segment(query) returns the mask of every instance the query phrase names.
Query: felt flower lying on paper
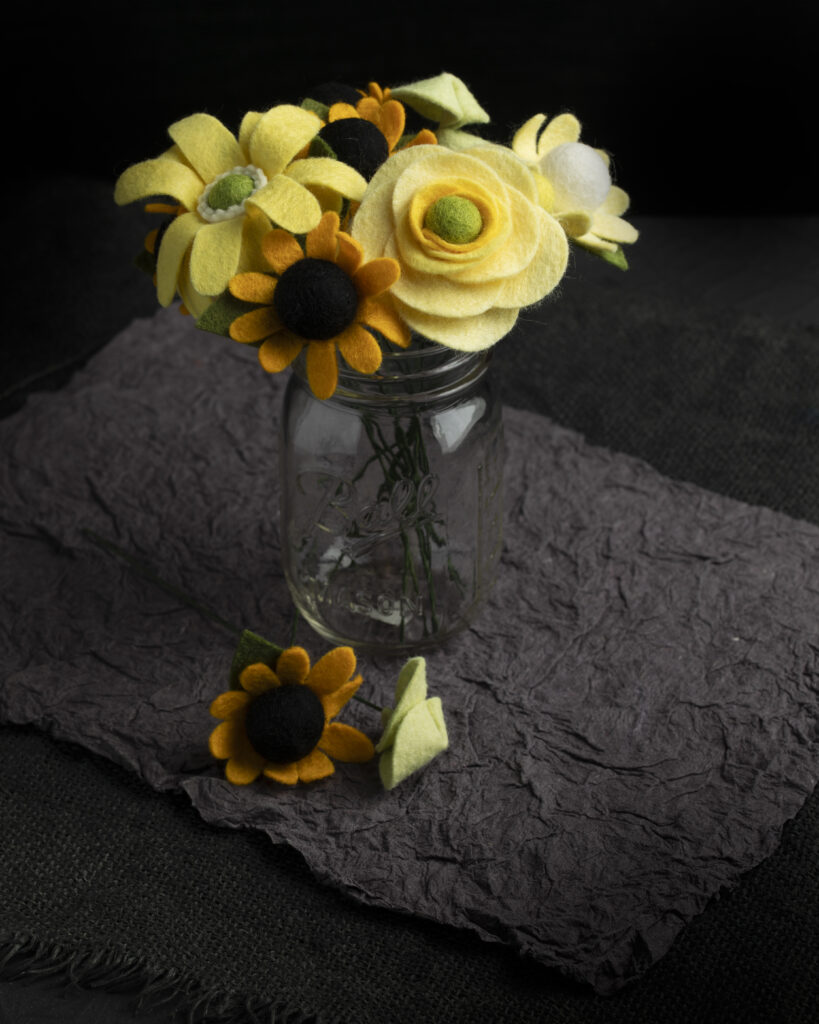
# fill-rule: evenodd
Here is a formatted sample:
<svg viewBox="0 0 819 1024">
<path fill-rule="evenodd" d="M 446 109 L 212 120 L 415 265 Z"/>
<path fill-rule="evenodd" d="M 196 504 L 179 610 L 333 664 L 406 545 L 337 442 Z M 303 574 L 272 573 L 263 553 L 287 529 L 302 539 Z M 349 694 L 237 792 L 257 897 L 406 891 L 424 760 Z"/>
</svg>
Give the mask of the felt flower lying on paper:
<svg viewBox="0 0 819 1024">
<path fill-rule="evenodd" d="M 227 760 L 226 777 L 233 784 L 248 785 L 261 775 L 284 784 L 315 781 L 331 775 L 335 769 L 330 757 L 347 762 L 365 762 L 374 756 L 373 744 L 364 734 L 349 725 L 332 721 L 361 685 L 362 677 L 355 674 L 356 659 L 351 647 L 339 647 L 328 652 L 311 668 L 308 653 L 298 646 L 281 651 L 274 669 L 262 662 L 251 663 L 239 675 L 240 689 L 223 692 L 211 703 L 210 714 L 223 720 L 211 734 L 209 748 L 214 757 Z"/>
<path fill-rule="evenodd" d="M 308 653 L 300 647 L 281 648 L 246 629 L 242 634 L 231 666 L 231 688 L 218 696 L 210 705 L 211 715 L 222 720 L 211 733 L 208 749 L 215 758 L 226 761 L 225 778 L 235 785 L 249 785 L 261 776 L 286 785 L 317 781 L 335 773 L 332 759 L 350 764 L 371 761 L 377 749 L 380 754 L 379 771 L 385 789 L 391 789 L 412 773 L 420 769 L 449 746 L 440 697 L 427 699 L 425 659 L 412 657 L 402 668 L 397 683 L 395 709 L 381 709 L 383 732 L 377 748 L 361 730 L 333 720 L 350 699 L 354 699 L 363 679 L 356 671 L 356 657 L 351 647 L 334 647 L 311 667 Z"/>
<path fill-rule="evenodd" d="M 178 293 L 200 328 L 257 346 L 262 367 L 269 372 L 282 371 L 306 348 L 307 376 L 316 396 L 331 397 L 337 384 L 337 350 L 356 373 L 377 374 L 385 346 L 410 344 L 411 334 L 458 351 L 479 351 L 493 345 L 511 331 L 520 313 L 552 293 L 565 274 L 571 242 L 626 270 L 622 246 L 636 241 L 638 232 L 623 218 L 630 198 L 612 182 L 609 155 L 580 142 L 580 122 L 569 112 L 548 120 L 539 113 L 522 124 L 508 146 L 485 140 L 471 129 L 489 123 L 489 116 L 459 77 L 446 73 L 390 88 L 371 81 L 366 90 L 337 83 L 319 85 L 297 105 L 284 104 L 244 115 L 236 136 L 210 114 L 194 114 L 170 126 L 171 149 L 125 170 L 115 186 L 116 202 L 170 198 L 145 208 L 166 214 L 164 225 L 150 235 L 142 264 L 155 272 L 159 302 L 167 306 Z M 406 132 L 408 110 L 427 125 Z M 297 281 L 296 304 L 285 308 L 284 294 Z"/>
<path fill-rule="evenodd" d="M 407 662 L 400 673 L 396 691 L 396 707 L 382 711 L 384 731 L 375 749 L 380 754 L 379 771 L 383 785 L 389 791 L 410 775 L 426 765 L 436 756 L 448 748 L 448 737 L 441 700 L 437 697 L 427 698 L 426 662 L 423 657 L 414 657 Z"/>
</svg>

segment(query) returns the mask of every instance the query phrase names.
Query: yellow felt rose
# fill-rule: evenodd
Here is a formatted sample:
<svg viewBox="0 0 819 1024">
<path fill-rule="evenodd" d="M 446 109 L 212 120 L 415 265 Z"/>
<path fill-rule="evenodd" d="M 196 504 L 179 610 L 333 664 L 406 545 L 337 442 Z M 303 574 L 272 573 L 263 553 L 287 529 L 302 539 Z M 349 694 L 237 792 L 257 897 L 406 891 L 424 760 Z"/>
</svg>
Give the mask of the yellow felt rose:
<svg viewBox="0 0 819 1024">
<path fill-rule="evenodd" d="M 412 147 L 392 155 L 373 176 L 354 219 L 351 234 L 362 246 L 367 260 L 388 256 L 399 262 L 402 274 L 390 290 L 399 314 L 414 331 L 453 349 L 472 351 L 488 348 L 510 331 L 521 308 L 539 301 L 558 284 L 567 266 L 568 248 L 563 229 L 540 205 L 533 173 L 509 150 L 484 145 L 462 153 L 430 145 Z"/>
</svg>

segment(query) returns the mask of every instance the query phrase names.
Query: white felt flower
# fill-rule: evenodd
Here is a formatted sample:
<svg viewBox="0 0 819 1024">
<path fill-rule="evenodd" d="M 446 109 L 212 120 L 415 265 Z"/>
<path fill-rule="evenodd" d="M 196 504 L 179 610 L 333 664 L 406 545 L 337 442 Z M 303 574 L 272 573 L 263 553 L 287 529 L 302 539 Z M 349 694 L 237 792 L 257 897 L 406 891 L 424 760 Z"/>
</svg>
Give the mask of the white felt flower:
<svg viewBox="0 0 819 1024">
<path fill-rule="evenodd" d="M 323 212 L 317 195 L 330 193 L 355 200 L 362 198 L 367 182 L 354 169 L 339 161 L 323 158 L 296 159 L 322 126 L 316 114 L 291 105 L 279 105 L 264 113 L 250 112 L 243 119 L 238 138 L 211 114 L 197 113 L 178 121 L 167 129 L 174 145 L 159 157 L 133 165 L 121 175 L 115 186 L 115 202 L 122 204 L 157 196 L 172 196 L 184 211 L 173 219 L 162 236 L 157 262 L 157 292 L 160 305 L 169 305 L 178 289 L 190 311 L 198 315 L 212 296 L 222 294 L 232 276 L 255 265 L 261 240 L 273 224 L 295 233 L 306 233 L 317 225 Z"/>
<path fill-rule="evenodd" d="M 375 751 L 380 754 L 379 771 L 385 789 L 392 789 L 411 774 L 423 767 L 448 747 L 448 739 L 441 701 L 438 697 L 427 698 L 426 663 L 423 657 L 409 659 L 401 670 L 396 689 L 396 706 L 393 710 L 385 709 L 382 713 L 384 731 Z"/>
<path fill-rule="evenodd" d="M 568 250 L 565 235 L 559 223 L 542 208 L 533 174 L 509 149 L 485 145 L 455 153 L 441 146 L 421 145 L 396 152 L 382 165 L 371 180 L 351 227 L 351 234 L 363 246 L 366 260 L 387 256 L 399 261 L 401 276 L 390 291 L 400 316 L 418 333 L 451 348 L 470 352 L 488 348 L 511 330 L 521 308 L 538 302 L 556 286 L 566 269 Z"/>
<path fill-rule="evenodd" d="M 580 142 L 581 125 L 573 115 L 564 113 L 547 122 L 546 115 L 539 114 L 529 119 L 516 133 L 512 142 L 512 150 L 535 172 L 541 205 L 556 217 L 566 232 L 576 243 L 597 252 L 616 252 L 621 244 L 629 244 L 637 241 L 638 233 L 622 216 L 630 206 L 627 192 L 611 183 L 609 154 Z"/>
</svg>

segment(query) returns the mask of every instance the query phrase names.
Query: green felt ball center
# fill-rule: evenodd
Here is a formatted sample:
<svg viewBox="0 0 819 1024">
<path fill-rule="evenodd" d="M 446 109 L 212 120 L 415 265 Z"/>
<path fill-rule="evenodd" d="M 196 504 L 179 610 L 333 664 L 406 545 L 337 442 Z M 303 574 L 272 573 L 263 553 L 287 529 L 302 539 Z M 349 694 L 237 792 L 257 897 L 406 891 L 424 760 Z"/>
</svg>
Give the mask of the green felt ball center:
<svg viewBox="0 0 819 1024">
<path fill-rule="evenodd" d="M 231 173 L 217 181 L 210 190 L 207 197 L 208 206 L 215 210 L 225 210 L 241 203 L 251 195 L 255 188 L 255 181 L 250 175 L 241 173 Z"/>
<path fill-rule="evenodd" d="M 428 208 L 424 220 L 424 227 L 450 244 L 466 244 L 475 240 L 483 229 L 483 221 L 480 211 L 475 203 L 468 198 L 456 195 L 449 195 L 439 199 Z"/>
</svg>

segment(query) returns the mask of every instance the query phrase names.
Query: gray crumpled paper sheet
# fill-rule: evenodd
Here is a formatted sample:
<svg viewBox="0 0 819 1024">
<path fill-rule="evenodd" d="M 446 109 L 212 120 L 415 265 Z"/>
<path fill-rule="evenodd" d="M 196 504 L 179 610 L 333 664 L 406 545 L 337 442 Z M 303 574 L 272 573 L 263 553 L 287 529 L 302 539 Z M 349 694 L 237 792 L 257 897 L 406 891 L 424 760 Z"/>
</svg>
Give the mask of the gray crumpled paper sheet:
<svg viewBox="0 0 819 1024">
<path fill-rule="evenodd" d="M 230 620 L 284 643 L 292 616 L 281 570 L 277 518 L 277 415 L 285 377 L 267 378 L 248 349 L 202 333 L 173 309 L 131 324 L 59 394 L 31 396 L 25 410 L 0 425 L 2 673 L 0 720 L 34 725 L 128 766 L 159 790 L 182 788 L 207 822 L 256 829 L 299 850 L 319 879 L 367 903 L 433 918 L 506 944 L 603 992 L 612 992 L 658 959 L 707 900 L 769 854 L 817 781 L 819 694 L 819 527 L 664 478 L 638 459 L 598 448 L 537 415 L 506 409 L 505 544 L 496 586 L 474 628 L 427 658 L 430 692 L 443 699 L 451 749 L 390 793 L 380 787 L 376 764 L 340 766 L 328 781 L 290 789 L 261 781 L 247 788 L 232 788 L 208 756 L 209 701 L 226 687 L 232 637 L 84 539 L 83 526 L 110 538 Z M 389 705 L 401 661 L 361 658 L 365 697 Z M 354 701 L 339 716 L 378 739 L 378 714 Z M 298 637 L 316 659 L 328 646 L 303 627 Z"/>
</svg>

